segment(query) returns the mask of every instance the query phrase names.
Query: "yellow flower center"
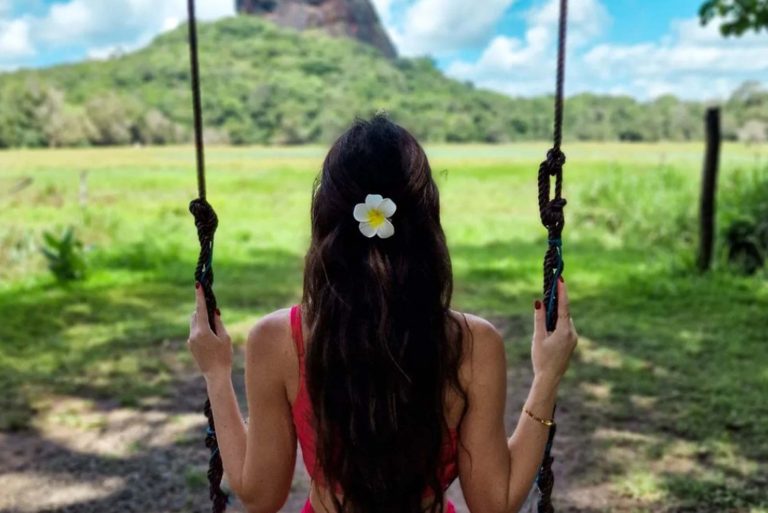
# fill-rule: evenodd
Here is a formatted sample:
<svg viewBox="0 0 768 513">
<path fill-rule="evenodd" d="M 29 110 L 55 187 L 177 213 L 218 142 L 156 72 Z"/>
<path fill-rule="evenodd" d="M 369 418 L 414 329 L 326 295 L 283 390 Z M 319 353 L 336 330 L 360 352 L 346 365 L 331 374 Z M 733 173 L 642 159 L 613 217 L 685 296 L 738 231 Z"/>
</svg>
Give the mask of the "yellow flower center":
<svg viewBox="0 0 768 513">
<path fill-rule="evenodd" d="M 371 209 L 368 214 L 368 222 L 375 228 L 377 228 L 383 224 L 386 218 L 380 210 L 376 209 Z"/>
</svg>

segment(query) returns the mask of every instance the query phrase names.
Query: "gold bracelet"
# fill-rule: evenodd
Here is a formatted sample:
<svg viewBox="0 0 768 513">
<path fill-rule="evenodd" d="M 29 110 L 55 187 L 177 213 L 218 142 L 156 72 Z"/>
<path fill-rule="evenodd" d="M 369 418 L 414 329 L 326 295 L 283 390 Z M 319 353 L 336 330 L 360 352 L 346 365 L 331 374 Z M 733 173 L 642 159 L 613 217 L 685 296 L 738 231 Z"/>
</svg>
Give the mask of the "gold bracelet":
<svg viewBox="0 0 768 513">
<path fill-rule="evenodd" d="M 551 427 L 555 425 L 555 424 L 554 420 L 549 420 L 538 417 L 531 412 L 531 411 L 524 407 L 523 412 L 536 421 L 548 427 Z"/>
</svg>

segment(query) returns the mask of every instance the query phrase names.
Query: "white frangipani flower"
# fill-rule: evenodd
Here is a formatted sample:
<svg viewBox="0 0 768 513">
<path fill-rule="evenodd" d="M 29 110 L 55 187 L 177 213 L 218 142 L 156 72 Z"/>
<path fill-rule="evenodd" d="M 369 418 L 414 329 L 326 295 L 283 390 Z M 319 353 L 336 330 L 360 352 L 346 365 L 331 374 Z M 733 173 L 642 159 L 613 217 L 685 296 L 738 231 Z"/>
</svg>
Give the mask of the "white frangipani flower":
<svg viewBox="0 0 768 513">
<path fill-rule="evenodd" d="M 357 204 L 354 208 L 353 215 L 355 220 L 359 221 L 359 228 L 362 234 L 369 238 L 371 238 L 377 235 L 383 239 L 391 237 L 395 232 L 394 227 L 389 218 L 396 212 L 396 204 L 390 199 L 377 194 L 368 194 L 364 203 Z"/>
</svg>

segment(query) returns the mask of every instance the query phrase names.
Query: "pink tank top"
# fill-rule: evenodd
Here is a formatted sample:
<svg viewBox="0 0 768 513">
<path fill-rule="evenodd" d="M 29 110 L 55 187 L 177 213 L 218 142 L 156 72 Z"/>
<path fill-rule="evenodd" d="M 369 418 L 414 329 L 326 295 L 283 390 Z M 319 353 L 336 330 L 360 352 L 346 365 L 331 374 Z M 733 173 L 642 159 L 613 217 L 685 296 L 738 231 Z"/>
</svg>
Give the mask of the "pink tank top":
<svg viewBox="0 0 768 513">
<path fill-rule="evenodd" d="M 319 467 L 316 466 L 316 434 L 313 427 L 313 414 L 309 395 L 305 385 L 304 344 L 302 331 L 301 312 L 298 304 L 291 308 L 290 315 L 292 337 L 297 350 L 300 376 L 297 396 L 292 407 L 293 420 L 297 437 L 302 450 L 305 467 L 311 478 L 321 483 L 323 482 Z M 456 430 L 452 428 L 449 432 L 450 438 L 444 442 L 441 458 L 442 464 L 440 468 L 440 481 L 446 490 L 458 475 L 457 457 L 458 453 L 458 439 Z M 425 496 L 431 495 L 431 491 L 427 490 Z M 341 494 L 341 489 L 336 491 Z"/>
</svg>

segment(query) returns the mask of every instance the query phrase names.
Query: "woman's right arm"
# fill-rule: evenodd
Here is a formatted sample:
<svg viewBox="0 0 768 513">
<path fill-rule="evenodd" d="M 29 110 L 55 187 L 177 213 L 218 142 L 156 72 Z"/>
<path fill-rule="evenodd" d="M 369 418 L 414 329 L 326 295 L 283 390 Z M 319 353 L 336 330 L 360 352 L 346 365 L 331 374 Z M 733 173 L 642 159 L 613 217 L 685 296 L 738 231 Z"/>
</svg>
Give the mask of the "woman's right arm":
<svg viewBox="0 0 768 513">
<path fill-rule="evenodd" d="M 489 323 L 480 320 L 473 328 L 474 340 L 471 352 L 471 363 L 465 377 L 469 402 L 469 407 L 461 428 L 461 446 L 459 452 L 459 470 L 461 485 L 470 512 L 509 513 L 518 511 L 527 497 L 541 462 L 549 431 L 548 427 L 525 414 L 521 414 L 513 435 L 507 439 L 504 423 L 506 396 L 506 357 L 501 334 Z M 544 308 L 537 302 L 532 349 L 534 377 L 525 405 L 537 418 L 551 418 L 560 380 L 565 372 L 577 339 L 575 329 L 569 315 L 567 291 L 563 282 L 557 284 L 560 298 L 556 331 L 547 334 Z"/>
</svg>

